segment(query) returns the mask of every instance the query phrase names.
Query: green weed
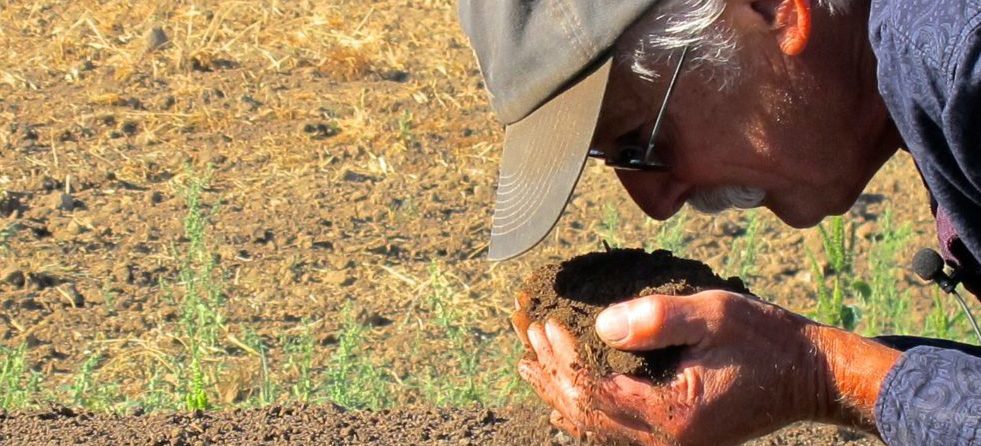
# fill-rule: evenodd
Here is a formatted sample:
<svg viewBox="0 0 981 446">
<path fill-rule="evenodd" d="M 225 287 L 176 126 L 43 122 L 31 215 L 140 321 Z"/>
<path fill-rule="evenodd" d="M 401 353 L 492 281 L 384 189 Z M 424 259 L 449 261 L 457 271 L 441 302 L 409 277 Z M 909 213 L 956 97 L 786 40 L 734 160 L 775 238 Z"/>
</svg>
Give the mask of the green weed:
<svg viewBox="0 0 981 446">
<path fill-rule="evenodd" d="M 80 368 L 68 389 L 72 405 L 90 410 L 101 411 L 115 411 L 118 407 L 127 405 L 126 399 L 119 394 L 118 384 L 102 382 L 96 377 L 97 368 L 104 358 L 102 354 L 96 353 L 89 355 Z"/>
<path fill-rule="evenodd" d="M 675 215 L 666 221 L 659 223 L 657 234 L 656 241 L 645 243 L 645 250 L 649 252 L 658 249 L 663 249 L 671 251 L 675 256 L 684 257 L 687 249 L 687 241 L 684 230 L 688 219 L 687 209 L 684 208 Z M 646 222 L 650 225 L 659 222 L 649 218 Z"/>
<path fill-rule="evenodd" d="M 181 311 L 180 324 L 187 352 L 183 364 L 179 367 L 182 372 L 181 385 L 184 395 L 185 407 L 190 410 L 202 410 L 212 407 L 207 390 L 215 381 L 219 365 L 210 361 L 206 367 L 204 358 L 215 353 L 224 353 L 219 344 L 219 335 L 225 329 L 222 311 L 224 300 L 220 283 L 216 280 L 217 268 L 215 256 L 211 253 L 207 238 L 208 216 L 201 203 L 201 196 L 208 184 L 208 178 L 189 173 L 187 181 L 180 192 L 188 209 L 183 222 L 187 249 L 177 278 L 184 291 L 180 305 Z"/>
<path fill-rule="evenodd" d="M 744 233 L 740 236 L 734 239 L 728 255 L 724 262 L 723 269 L 725 275 L 741 277 L 745 282 L 751 280 L 756 274 L 756 262 L 758 250 L 759 234 L 763 225 L 763 221 L 758 210 L 752 210 L 747 212 L 746 228 Z"/>
<path fill-rule="evenodd" d="M 362 345 L 366 327 L 357 320 L 353 305 L 348 304 L 341 312 L 342 328 L 338 338 L 337 346 L 331 357 L 324 373 L 323 389 L 326 397 L 331 401 L 346 408 L 375 410 L 385 407 L 388 401 L 388 384 L 379 368 L 370 362 L 369 356 Z"/>
<path fill-rule="evenodd" d="M 164 380 L 158 367 L 153 367 L 153 371 L 147 380 L 143 391 L 138 402 L 140 407 L 149 412 L 166 409 L 171 410 L 178 409 L 187 404 L 185 401 L 179 401 L 175 398 L 176 394 L 172 386 Z"/>
<path fill-rule="evenodd" d="M 39 391 L 42 375 L 30 368 L 27 358 L 27 348 L 25 343 L 13 349 L 0 346 L 0 409 L 9 411 L 27 408 L 33 406 L 33 400 Z"/>
<path fill-rule="evenodd" d="M 976 338 L 968 320 L 964 313 L 958 305 L 952 303 L 953 299 L 949 296 L 942 296 L 938 288 L 932 289 L 933 307 L 924 322 L 923 335 L 934 338 L 949 339 L 969 343 L 976 343 Z"/>
<path fill-rule="evenodd" d="M 413 133 L 414 126 L 413 121 L 413 115 L 411 111 L 407 109 L 405 109 L 399 118 L 398 123 L 398 127 L 399 139 L 407 146 L 411 146 L 415 140 L 415 137 Z"/>
<path fill-rule="evenodd" d="M 296 373 L 297 377 L 296 381 L 290 388 L 293 398 L 302 402 L 307 402 L 311 400 L 315 389 L 313 382 L 312 375 L 315 341 L 309 330 L 308 326 L 304 323 L 304 330 L 301 335 L 293 337 L 287 338 L 283 344 L 284 350 L 287 354 L 287 368 Z"/>
<path fill-rule="evenodd" d="M 6 252 L 10 250 L 9 243 L 16 233 L 18 227 L 15 223 L 11 223 L 0 229 L 0 251 Z"/>
<path fill-rule="evenodd" d="M 860 299 L 864 335 L 871 336 L 886 333 L 909 333 L 912 329 L 912 314 L 910 307 L 909 290 L 900 292 L 897 284 L 896 271 L 899 267 L 899 258 L 913 231 L 908 223 L 898 227 L 893 220 L 892 211 L 886 210 L 880 218 L 880 231 L 874 239 L 868 255 L 868 265 L 869 277 L 867 281 L 856 281 L 853 287 Z"/>
<path fill-rule="evenodd" d="M 499 338 L 486 336 L 475 329 L 475 323 L 458 310 L 459 293 L 437 263 L 432 263 L 429 269 L 429 292 L 422 304 L 429 317 L 422 319 L 423 325 L 416 334 L 417 342 L 431 342 L 437 352 L 429 364 L 412 376 L 410 385 L 418 389 L 423 400 L 437 406 L 458 407 L 479 404 L 487 406 L 500 405 L 528 398 L 530 394 L 527 388 L 516 374 L 516 365 L 523 352 L 523 347 L 512 337 Z M 444 364 L 439 369 L 435 364 Z"/>
<path fill-rule="evenodd" d="M 599 232 L 601 240 L 613 248 L 620 248 L 622 244 L 619 233 L 621 226 L 621 217 L 619 211 L 615 205 L 611 203 L 606 203 L 603 208 L 603 213 Z"/>
<path fill-rule="evenodd" d="M 813 253 L 808 250 L 807 255 L 810 261 L 812 273 L 817 283 L 817 308 L 814 316 L 818 321 L 850 330 L 854 330 L 858 322 L 860 315 L 856 307 L 845 303 L 846 288 L 850 287 L 854 282 L 852 264 L 854 256 L 855 238 L 853 226 L 847 231 L 843 216 L 836 216 L 831 218 L 827 225 L 822 223 L 819 227 L 822 243 L 830 272 L 826 273 L 824 268 L 820 265 Z"/>
<path fill-rule="evenodd" d="M 268 356 L 268 347 L 261 337 L 252 330 L 247 328 L 244 331 L 244 342 L 257 353 L 260 363 L 260 384 L 256 398 L 259 406 L 268 406 L 276 401 L 277 387 L 272 378 L 270 371 L 270 366 Z"/>
<path fill-rule="evenodd" d="M 95 369 L 101 359 L 101 355 L 89 355 L 82 365 L 72 384 L 70 391 L 73 404 L 79 407 L 89 407 L 92 384 L 92 376 Z"/>
</svg>

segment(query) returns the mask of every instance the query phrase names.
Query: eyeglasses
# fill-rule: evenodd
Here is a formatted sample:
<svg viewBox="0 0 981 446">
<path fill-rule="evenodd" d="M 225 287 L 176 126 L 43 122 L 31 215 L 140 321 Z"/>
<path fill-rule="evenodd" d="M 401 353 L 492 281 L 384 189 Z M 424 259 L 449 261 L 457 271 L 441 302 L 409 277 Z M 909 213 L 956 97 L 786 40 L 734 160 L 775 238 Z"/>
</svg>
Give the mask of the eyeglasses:
<svg viewBox="0 0 981 446">
<path fill-rule="evenodd" d="M 662 123 L 668 103 L 690 48 L 687 46 L 682 49 L 680 59 L 672 77 L 662 103 L 645 151 L 636 145 L 628 145 L 619 149 L 617 153 L 611 156 L 600 150 L 591 148 L 588 153 L 589 157 L 604 159 L 606 165 L 618 170 L 651 171 L 665 171 L 671 167 L 658 156 L 655 150 L 655 141 Z"/>
</svg>

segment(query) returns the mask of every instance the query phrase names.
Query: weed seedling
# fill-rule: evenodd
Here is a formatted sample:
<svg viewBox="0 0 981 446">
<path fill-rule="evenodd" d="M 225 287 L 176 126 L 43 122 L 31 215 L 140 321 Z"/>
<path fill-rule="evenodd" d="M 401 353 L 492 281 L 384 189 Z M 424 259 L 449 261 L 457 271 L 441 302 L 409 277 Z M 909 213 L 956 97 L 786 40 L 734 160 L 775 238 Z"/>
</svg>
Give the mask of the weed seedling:
<svg viewBox="0 0 981 446">
<path fill-rule="evenodd" d="M 645 245 L 645 250 L 649 252 L 658 249 L 663 249 L 671 251 L 675 256 L 684 257 L 687 249 L 687 242 L 684 229 L 688 219 L 688 215 L 686 209 L 682 209 L 676 215 L 665 221 L 660 223 L 658 228 L 656 242 L 650 242 Z M 657 222 L 651 218 L 646 221 L 649 225 Z"/>
<path fill-rule="evenodd" d="M 891 210 L 886 210 L 880 218 L 880 232 L 875 238 L 868 255 L 868 264 L 869 276 L 868 281 L 856 281 L 853 286 L 859 297 L 862 306 L 863 324 L 863 333 L 868 336 L 872 336 L 884 333 L 908 333 L 912 328 L 912 315 L 908 290 L 901 292 L 897 286 L 896 272 L 899 267 L 899 258 L 912 233 L 911 227 L 907 224 L 897 227 L 894 223 Z"/>
<path fill-rule="evenodd" d="M 856 307 L 845 304 L 845 287 L 855 282 L 853 278 L 852 261 L 854 257 L 854 226 L 847 232 L 843 216 L 836 216 L 831 218 L 827 229 L 823 223 L 819 228 L 825 255 L 829 264 L 830 272 L 826 273 L 812 252 L 806 251 L 810 262 L 812 273 L 817 283 L 817 306 L 815 317 L 818 321 L 831 325 L 839 326 L 848 330 L 853 330 L 858 323 L 859 313 Z M 827 284 L 830 275 L 831 287 Z"/>
<path fill-rule="evenodd" d="M 603 210 L 603 215 L 601 223 L 600 232 L 601 240 L 613 248 L 617 248 L 621 247 L 621 242 L 619 233 L 621 224 L 621 216 L 616 206 L 611 203 L 605 203 Z"/>
<path fill-rule="evenodd" d="M 740 236 L 733 240 L 733 244 L 730 250 L 730 255 L 726 257 L 723 269 L 726 275 L 735 275 L 747 281 L 756 275 L 756 258 L 758 251 L 759 234 L 762 226 L 762 219 L 758 211 L 752 210 L 747 213 L 747 222 L 745 232 Z"/>
<path fill-rule="evenodd" d="M 200 177 L 190 172 L 181 193 L 187 207 L 184 223 L 185 236 L 188 241 L 178 279 L 183 288 L 180 323 L 185 340 L 187 352 L 184 363 L 180 368 L 183 372 L 181 387 L 185 390 L 184 403 L 188 410 L 202 410 L 210 407 L 207 390 L 214 381 L 219 367 L 210 361 L 206 368 L 204 356 L 222 352 L 218 341 L 220 333 L 225 329 L 222 311 L 224 299 L 219 282 L 214 278 L 218 273 L 215 257 L 210 251 L 207 240 L 208 215 L 202 206 L 201 197 L 208 184 L 208 177 Z"/>
<path fill-rule="evenodd" d="M 305 325 L 303 333 L 299 336 L 287 339 L 283 346 L 288 356 L 287 363 L 287 367 L 296 372 L 297 378 L 295 382 L 291 387 L 292 397 L 301 402 L 306 402 L 310 401 L 314 391 L 314 387 L 311 373 L 313 365 L 313 358 L 315 341 L 309 331 L 309 327 Z"/>
<path fill-rule="evenodd" d="M 32 405 L 32 400 L 39 390 L 41 379 L 40 373 L 31 370 L 28 364 L 26 343 L 12 349 L 0 346 L 0 410 L 16 410 L 28 408 Z"/>
<path fill-rule="evenodd" d="M 380 370 L 371 363 L 362 346 L 363 338 L 366 327 L 357 320 L 353 305 L 348 304 L 341 312 L 342 327 L 336 348 L 325 371 L 324 389 L 327 397 L 333 402 L 347 408 L 356 409 L 381 409 L 387 402 L 388 386 Z"/>
<path fill-rule="evenodd" d="M 268 356 L 268 347 L 261 337 L 252 330 L 246 328 L 244 331 L 245 343 L 251 347 L 259 355 L 261 379 L 257 398 L 259 407 L 267 406 L 275 402 L 277 393 L 276 386 L 271 377 Z"/>
</svg>

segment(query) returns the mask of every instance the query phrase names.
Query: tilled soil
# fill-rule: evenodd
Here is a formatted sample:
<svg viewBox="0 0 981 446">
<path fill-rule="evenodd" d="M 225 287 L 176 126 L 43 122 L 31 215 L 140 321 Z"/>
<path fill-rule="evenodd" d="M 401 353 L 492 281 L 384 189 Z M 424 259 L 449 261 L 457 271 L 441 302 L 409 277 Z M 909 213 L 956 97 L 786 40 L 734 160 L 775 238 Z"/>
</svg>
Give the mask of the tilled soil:
<svg viewBox="0 0 981 446">
<path fill-rule="evenodd" d="M 551 264 L 539 269 L 529 277 L 522 290 L 521 304 L 533 320 L 543 321 L 551 318 L 568 328 L 578 340 L 585 367 L 600 376 L 615 373 L 635 375 L 660 381 L 673 376 L 679 352 L 676 348 L 640 353 L 619 351 L 609 347 L 599 339 L 594 330 L 596 316 L 606 307 L 635 297 L 653 294 L 674 295 L 690 295 L 704 290 L 721 289 L 742 293 L 749 292 L 739 278 L 722 279 L 706 265 L 698 261 L 678 258 L 668 251 L 660 250 L 648 253 L 641 249 L 617 249 L 606 252 L 598 252 L 579 256 L 559 264 Z"/>
<path fill-rule="evenodd" d="M 128 415 L 124 416 L 78 412 L 65 408 L 56 408 L 34 413 L 0 414 L 0 443 L 7 445 L 201 445 L 224 444 L 247 445 L 380 445 L 478 445 L 501 446 L 533 445 L 556 446 L 584 444 L 571 439 L 551 428 L 541 410 L 523 407 L 498 410 L 476 408 L 462 409 L 409 408 L 372 412 L 345 411 L 335 406 L 304 406 L 300 405 L 185 414 Z M 880 444 L 873 439 L 831 426 L 802 424 L 749 443 L 753 446 L 806 445 L 813 446 L 851 445 L 858 446 Z"/>
<path fill-rule="evenodd" d="M 531 409 L 510 409 L 504 410 L 411 408 L 373 412 L 347 411 L 335 406 L 278 406 L 261 409 L 244 409 L 222 412 L 198 412 L 187 414 L 164 414 L 124 416 L 75 412 L 64 407 L 37 413 L 0 416 L 0 443 L 15 445 L 61 445 L 70 443 L 80 445 L 189 445 L 222 444 L 250 445 L 257 444 L 378 445 L 420 445 L 425 444 L 482 445 L 547 444 L 556 436 L 544 418 L 531 416 Z"/>
</svg>

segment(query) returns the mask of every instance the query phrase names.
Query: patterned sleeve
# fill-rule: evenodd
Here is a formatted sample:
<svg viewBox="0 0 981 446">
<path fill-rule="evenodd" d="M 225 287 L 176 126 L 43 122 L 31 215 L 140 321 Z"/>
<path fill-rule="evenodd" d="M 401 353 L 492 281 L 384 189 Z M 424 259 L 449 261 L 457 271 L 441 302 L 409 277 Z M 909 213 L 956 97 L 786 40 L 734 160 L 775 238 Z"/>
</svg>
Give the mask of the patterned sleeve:
<svg viewBox="0 0 981 446">
<path fill-rule="evenodd" d="M 981 359 L 958 351 L 931 347 L 917 347 L 904 353 L 884 380 L 876 406 L 876 423 L 883 440 L 890 446 L 928 446 L 981 445 L 981 365 Z"/>
</svg>

